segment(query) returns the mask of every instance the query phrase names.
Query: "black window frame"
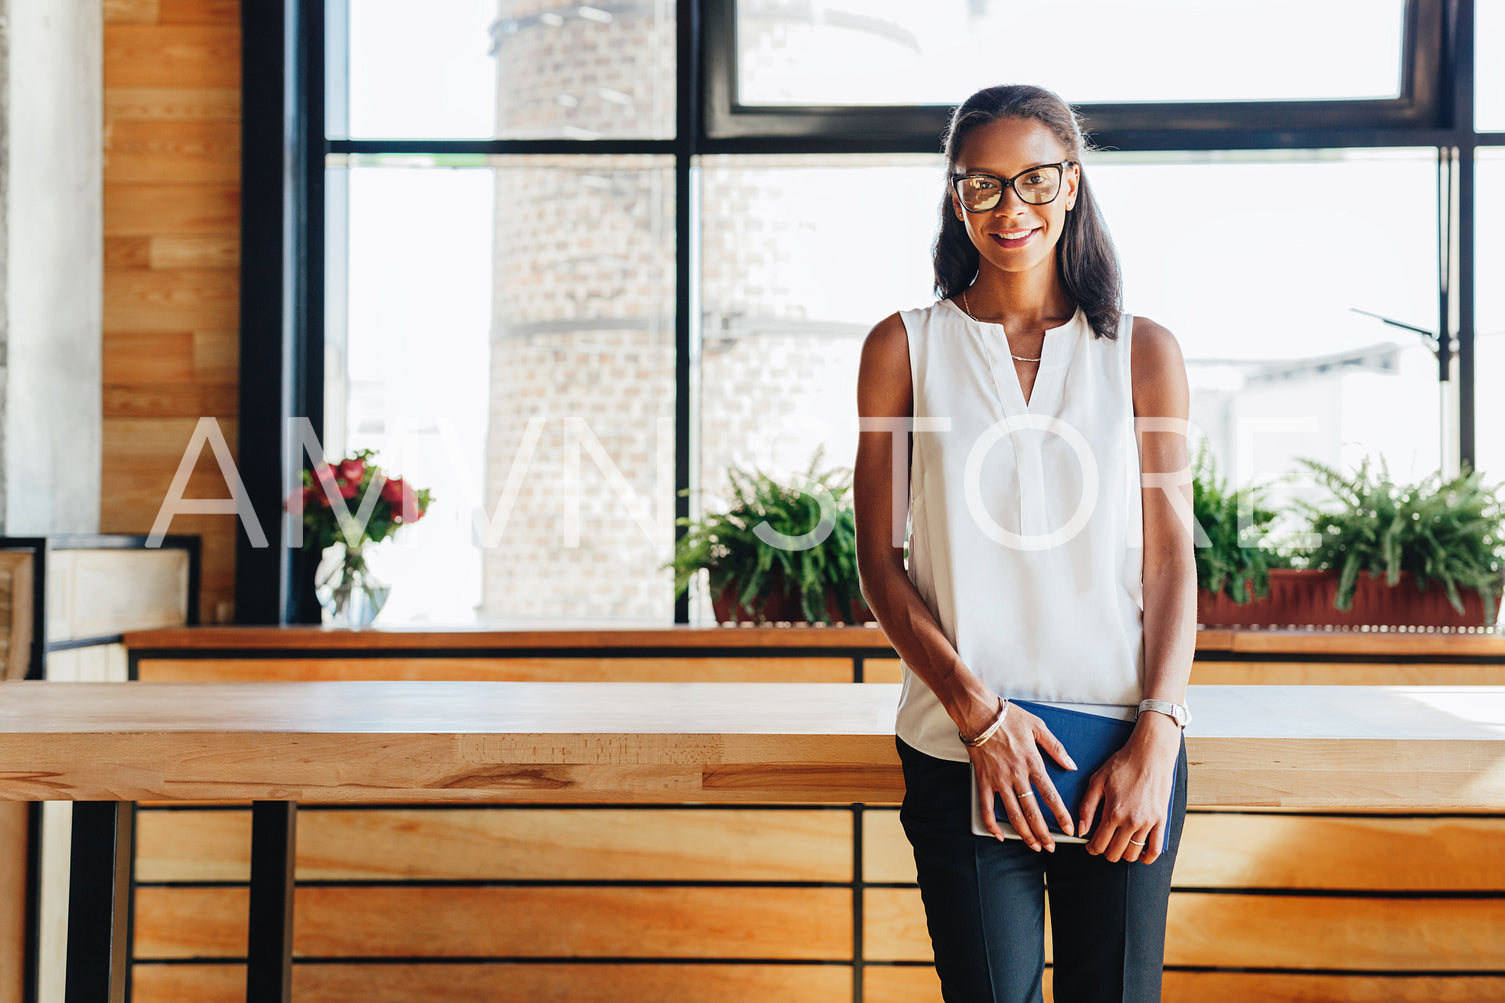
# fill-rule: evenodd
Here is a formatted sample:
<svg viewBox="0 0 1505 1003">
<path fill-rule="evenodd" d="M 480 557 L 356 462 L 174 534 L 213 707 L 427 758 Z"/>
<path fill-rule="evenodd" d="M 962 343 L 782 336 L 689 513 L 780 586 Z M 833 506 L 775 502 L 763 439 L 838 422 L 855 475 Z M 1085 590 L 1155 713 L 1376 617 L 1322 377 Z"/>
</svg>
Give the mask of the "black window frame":
<svg viewBox="0 0 1505 1003">
<path fill-rule="evenodd" d="M 699 224 L 691 183 L 697 157 L 718 154 L 936 153 L 948 108 L 760 108 L 735 104 L 735 0 L 677 0 L 676 133 L 672 139 L 500 140 L 328 139 L 325 130 L 325 0 L 274 0 L 242 4 L 243 152 L 239 462 L 254 507 L 272 546 L 254 549 L 242 530 L 237 536 L 236 617 L 241 624 L 318 622 L 311 575 L 318 555 L 287 551 L 282 535 L 287 416 L 309 417 L 322 442 L 324 365 L 324 170 L 329 155 L 369 153 L 600 154 L 672 154 L 675 165 L 676 298 L 675 515 L 688 516 L 691 481 L 698 375 L 691 369 L 699 334 L 692 270 Z M 1479 146 L 1505 146 L 1505 132 L 1478 133 L 1474 121 L 1474 0 L 1408 0 L 1401 97 L 1370 101 L 1166 103 L 1083 107 L 1095 144 L 1124 152 L 1387 147 L 1429 147 L 1438 151 L 1439 217 L 1445 245 L 1438 292 L 1439 330 L 1453 332 L 1438 345 L 1439 380 L 1451 379 L 1456 344 L 1459 453 L 1455 461 L 1472 463 L 1474 455 L 1474 158 Z M 674 599 L 675 622 L 688 622 L 688 600 Z"/>
<path fill-rule="evenodd" d="M 1445 93 L 1442 71 L 1447 0 L 1407 0 L 1402 38 L 1400 95 L 1392 99 L 1242 102 L 1162 102 L 1077 105 L 1090 131 L 1118 149 L 1202 149 L 1207 134 L 1247 134 L 1246 144 L 1256 137 L 1307 132 L 1410 130 L 1440 127 L 1452 117 L 1451 96 Z M 706 135 L 711 138 L 923 137 L 932 147 L 948 121 L 950 108 L 942 106 L 750 105 L 739 101 L 736 32 L 736 0 L 707 3 L 704 36 L 706 80 Z"/>
</svg>

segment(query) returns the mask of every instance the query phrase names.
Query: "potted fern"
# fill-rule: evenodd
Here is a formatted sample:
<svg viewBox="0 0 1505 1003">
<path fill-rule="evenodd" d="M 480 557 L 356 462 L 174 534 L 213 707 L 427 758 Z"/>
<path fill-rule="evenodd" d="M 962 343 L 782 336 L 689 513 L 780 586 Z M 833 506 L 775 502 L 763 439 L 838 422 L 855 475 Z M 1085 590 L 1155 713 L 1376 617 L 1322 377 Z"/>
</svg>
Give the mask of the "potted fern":
<svg viewBox="0 0 1505 1003">
<path fill-rule="evenodd" d="M 1198 586 L 1198 622 L 1207 625 L 1233 625 L 1257 622 L 1267 605 L 1254 602 L 1269 595 L 1271 574 L 1290 567 L 1289 558 L 1279 550 L 1260 545 L 1260 540 L 1268 537 L 1277 514 L 1268 505 L 1268 485 L 1255 485 L 1240 491 L 1231 491 L 1226 480 L 1220 478 L 1207 441 L 1203 440 L 1192 462 L 1193 514 L 1197 530 L 1194 549 Z"/>
<path fill-rule="evenodd" d="M 1496 487 L 1484 485 L 1480 472 L 1468 469 L 1445 481 L 1436 473 L 1411 484 L 1395 484 L 1383 462 L 1376 473 L 1367 459 L 1351 475 L 1312 460 L 1298 460 L 1329 496 L 1323 503 L 1296 502 L 1309 521 L 1313 544 L 1299 555 L 1308 575 L 1319 575 L 1324 609 L 1308 611 L 1306 622 L 1318 624 L 1374 624 L 1431 627 L 1487 627 L 1495 625 L 1505 578 L 1505 514 Z"/>
<path fill-rule="evenodd" d="M 843 469 L 817 472 L 822 453 L 819 449 L 797 486 L 785 485 L 759 470 L 747 471 L 734 465 L 728 472 L 734 498 L 727 511 L 707 513 L 698 519 L 680 518 L 675 522 L 688 528 L 676 544 L 673 558 L 660 567 L 674 570 L 676 595 L 683 595 L 696 573 L 706 570 L 716 621 L 862 623 L 873 619 L 861 596 L 858 582 L 854 512 L 847 500 L 851 472 Z M 823 520 L 822 492 L 829 501 Z"/>
</svg>

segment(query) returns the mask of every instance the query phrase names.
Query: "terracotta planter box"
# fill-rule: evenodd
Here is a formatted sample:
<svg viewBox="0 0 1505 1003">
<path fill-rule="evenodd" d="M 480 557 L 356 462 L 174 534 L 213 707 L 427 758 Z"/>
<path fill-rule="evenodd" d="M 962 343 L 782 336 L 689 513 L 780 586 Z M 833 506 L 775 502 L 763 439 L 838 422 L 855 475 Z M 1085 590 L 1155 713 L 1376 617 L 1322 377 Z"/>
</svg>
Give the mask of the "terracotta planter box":
<svg viewBox="0 0 1505 1003">
<path fill-rule="evenodd" d="M 1336 627 L 1359 628 L 1375 627 L 1481 629 L 1487 625 L 1482 600 L 1474 590 L 1460 590 L 1465 612 L 1454 611 L 1443 589 L 1433 581 L 1425 592 L 1418 592 L 1411 574 L 1403 572 L 1396 587 L 1387 586 L 1383 577 L 1359 576 L 1351 609 L 1345 612 L 1334 607 L 1339 577 L 1338 572 L 1277 569 L 1269 571 L 1269 594 L 1240 606 L 1227 596 L 1198 590 L 1198 622 L 1208 627 Z"/>
<path fill-rule="evenodd" d="M 724 593 L 713 598 L 713 613 L 717 623 L 734 622 L 784 622 L 803 623 L 808 622 L 802 610 L 797 593 L 787 588 L 780 588 L 783 579 L 777 576 L 773 581 L 774 589 L 765 595 L 762 605 L 762 616 L 744 606 L 732 609 L 738 588 L 735 582 L 728 586 Z M 858 595 L 852 602 L 853 615 L 857 624 L 872 622 L 875 618 Z M 843 623 L 835 597 L 828 593 L 826 610 L 831 624 Z"/>
</svg>

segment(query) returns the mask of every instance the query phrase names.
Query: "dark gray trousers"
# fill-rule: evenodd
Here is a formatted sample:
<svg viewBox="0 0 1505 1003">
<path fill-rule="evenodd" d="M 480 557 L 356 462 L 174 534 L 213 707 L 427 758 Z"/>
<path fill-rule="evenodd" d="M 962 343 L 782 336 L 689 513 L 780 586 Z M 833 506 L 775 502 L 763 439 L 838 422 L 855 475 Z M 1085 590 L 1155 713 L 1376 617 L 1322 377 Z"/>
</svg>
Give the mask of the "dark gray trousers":
<svg viewBox="0 0 1505 1003">
<path fill-rule="evenodd" d="M 1032 851 L 1022 840 L 975 836 L 971 831 L 971 784 L 969 764 L 939 759 L 919 752 L 895 736 L 907 787 L 899 818 L 914 849 L 918 879 L 945 1003 L 1038 1003 L 1042 1000 L 1044 900 L 1048 886 L 1053 942 L 1053 997 L 1056 1003 L 1149 1003 L 1160 1000 L 1166 916 L 1173 867 L 1184 823 L 1187 767 L 1184 737 L 1179 755 L 1168 850 L 1152 864 L 1114 862 L 1087 853 L 1083 843 L 1058 842 L 1054 853 Z"/>
</svg>

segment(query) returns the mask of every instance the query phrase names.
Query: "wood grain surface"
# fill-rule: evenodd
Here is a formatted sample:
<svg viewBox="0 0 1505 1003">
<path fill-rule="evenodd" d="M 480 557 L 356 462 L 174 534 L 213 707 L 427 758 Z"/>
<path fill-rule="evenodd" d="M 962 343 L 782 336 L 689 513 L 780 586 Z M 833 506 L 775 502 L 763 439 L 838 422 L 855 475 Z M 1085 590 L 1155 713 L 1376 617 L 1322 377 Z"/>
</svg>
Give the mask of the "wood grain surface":
<svg viewBox="0 0 1505 1003">
<path fill-rule="evenodd" d="M 608 648 L 746 647 L 761 648 L 816 647 L 867 648 L 879 657 L 892 657 L 893 650 L 882 630 L 874 624 L 863 626 L 708 626 L 574 622 L 566 623 L 471 624 L 448 627 L 379 627 L 354 630 L 308 626 L 214 626 L 130 632 L 124 640 L 132 648 L 168 649 L 191 648 L 236 649 L 303 648 L 307 649 L 603 647 Z M 1367 655 L 1378 661 L 1394 657 L 1505 657 L 1505 636 L 1490 634 L 1199 629 L 1195 644 L 1200 658 L 1213 653 L 1310 654 L 1318 661 L 1322 655 Z"/>
<path fill-rule="evenodd" d="M 683 963 L 456 963 L 404 964 L 300 963 L 293 966 L 293 999 L 333 1003 L 430 1003 L 435 1000 L 458 1003 L 662 1003 L 666 1000 L 684 1000 L 688 1003 L 743 1003 L 750 1000 L 832 1001 L 852 998 L 852 968 L 827 964 Z M 246 974 L 239 964 L 136 964 L 133 974 L 132 1003 L 244 1003 Z M 936 986 L 935 1001 L 939 1001 L 939 987 L 932 970 L 926 969 Z M 910 1003 L 925 997 L 907 997 Z"/>
<path fill-rule="evenodd" d="M 386 881 L 436 880 L 703 881 L 852 881 L 852 818 L 849 811 L 782 809 L 594 809 L 510 807 L 499 811 L 485 808 L 359 809 L 301 808 L 298 819 L 296 877 L 300 880 Z M 247 881 L 250 873 L 250 812 L 246 810 L 198 810 L 138 811 L 136 877 L 145 882 Z"/>
<path fill-rule="evenodd" d="M 263 798 L 312 802 L 359 801 L 898 802 L 903 786 L 892 737 L 898 692 L 892 684 L 439 682 L 160 683 L 105 684 L 10 682 L 0 714 L 0 798 L 18 800 Z M 1300 808 L 1505 809 L 1505 687 L 1202 686 L 1188 691 L 1195 716 L 1188 730 L 1190 803 Z"/>
<path fill-rule="evenodd" d="M 364 887 L 318 886 L 298 888 L 294 908 L 294 955 L 323 958 L 444 957 L 658 958 L 852 960 L 852 890 L 826 887 L 502 887 L 400 885 Z M 245 888 L 198 887 L 184 888 L 143 887 L 137 890 L 133 937 L 137 959 L 245 957 L 249 895 Z"/>
</svg>

